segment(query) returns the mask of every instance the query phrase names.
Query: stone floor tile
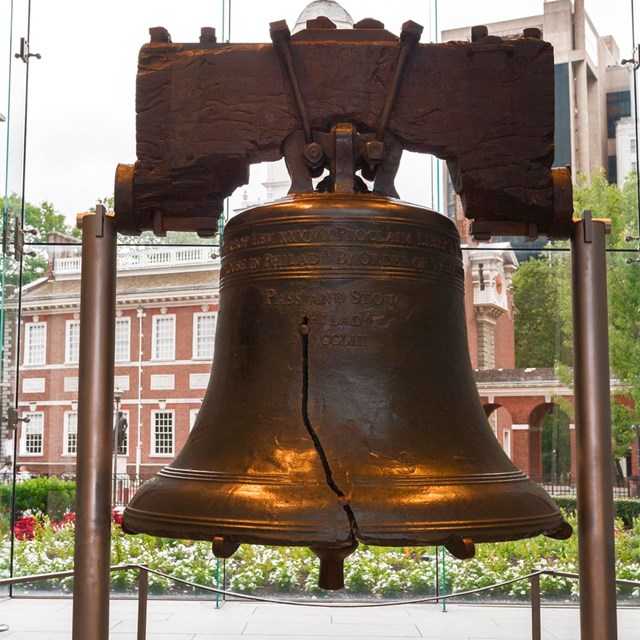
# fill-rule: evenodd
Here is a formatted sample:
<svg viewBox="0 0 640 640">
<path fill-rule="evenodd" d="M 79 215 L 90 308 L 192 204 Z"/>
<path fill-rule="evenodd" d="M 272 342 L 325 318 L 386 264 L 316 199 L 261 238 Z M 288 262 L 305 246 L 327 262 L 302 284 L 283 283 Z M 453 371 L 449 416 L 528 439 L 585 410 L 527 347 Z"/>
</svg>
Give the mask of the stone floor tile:
<svg viewBox="0 0 640 640">
<path fill-rule="evenodd" d="M 372 638 L 421 637 L 415 625 L 407 623 L 401 624 L 372 624 L 370 620 L 368 624 L 316 624 L 309 622 L 303 624 L 273 623 L 269 622 L 257 623 L 248 623 L 243 635 L 252 637 L 257 635 L 283 637 L 298 636 L 307 638 L 314 638 L 318 636 L 325 636 L 329 637 L 344 636 L 352 639 L 361 637 Z"/>
</svg>

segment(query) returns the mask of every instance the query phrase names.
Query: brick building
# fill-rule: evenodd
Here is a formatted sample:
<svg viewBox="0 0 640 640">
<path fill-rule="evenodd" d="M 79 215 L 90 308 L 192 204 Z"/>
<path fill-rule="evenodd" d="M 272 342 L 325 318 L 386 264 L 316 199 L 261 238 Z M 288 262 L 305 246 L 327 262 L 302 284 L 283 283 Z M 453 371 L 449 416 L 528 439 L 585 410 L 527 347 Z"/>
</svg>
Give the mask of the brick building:
<svg viewBox="0 0 640 640">
<path fill-rule="evenodd" d="M 220 263 L 212 247 L 162 246 L 121 248 L 118 259 L 115 376 L 118 405 L 129 425 L 117 457 L 117 473 L 134 477 L 151 475 L 170 462 L 185 443 L 207 387 L 213 358 Z M 553 369 L 514 369 L 514 310 L 510 279 L 518 267 L 516 254 L 507 243 L 476 245 L 468 234 L 468 223 L 458 208 L 457 222 L 463 242 L 467 327 L 471 360 L 482 401 L 497 439 L 517 466 L 539 482 L 552 468 L 558 482 L 575 481 L 575 437 L 571 389 L 559 381 Z M 78 246 L 58 247 L 51 257 L 48 277 L 25 287 L 22 300 L 20 366 L 18 402 L 19 415 L 30 419 L 19 427 L 17 465 L 39 474 L 73 474 L 76 468 L 80 285 L 80 256 Z M 551 439 L 543 446 L 543 418 L 549 414 L 560 416 Z M 637 471 L 637 447 L 633 450 L 629 475 Z M 558 462 L 563 445 L 567 462 Z"/>
<path fill-rule="evenodd" d="M 118 473 L 151 475 L 171 461 L 186 439 L 208 384 L 213 353 L 218 300 L 219 258 L 213 258 L 213 247 L 160 246 L 120 249 L 118 260 L 115 366 L 115 386 L 120 408 L 128 422 L 128 430 L 119 450 Z M 74 473 L 77 440 L 80 274 L 81 259 L 77 249 L 67 249 L 64 256 L 52 258 L 50 276 L 25 288 L 22 300 L 20 366 L 18 408 L 21 415 L 30 421 L 20 426 L 17 463 L 33 473 Z"/>
</svg>

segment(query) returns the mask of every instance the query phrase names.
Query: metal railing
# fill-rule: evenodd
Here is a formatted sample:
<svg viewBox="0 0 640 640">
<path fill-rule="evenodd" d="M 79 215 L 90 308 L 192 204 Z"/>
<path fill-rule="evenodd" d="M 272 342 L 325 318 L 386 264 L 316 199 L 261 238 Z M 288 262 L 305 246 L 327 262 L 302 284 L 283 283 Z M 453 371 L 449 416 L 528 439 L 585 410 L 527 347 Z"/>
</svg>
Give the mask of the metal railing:
<svg viewBox="0 0 640 640">
<path fill-rule="evenodd" d="M 549 570 L 536 570 L 528 574 L 498 583 L 475 589 L 449 594 L 441 594 L 431 597 L 399 601 L 346 603 L 336 602 L 319 602 L 303 600 L 287 600 L 237 593 L 214 587 L 199 584 L 164 573 L 139 564 L 126 564 L 110 566 L 110 572 L 135 570 L 139 571 L 138 582 L 137 640 L 146 640 L 149 573 L 198 589 L 213 593 L 224 598 L 228 596 L 241 599 L 266 603 L 310 607 L 352 608 L 357 607 L 369 608 L 434 603 L 477 594 L 529 579 L 531 590 L 531 624 L 532 640 L 541 640 L 541 594 L 540 577 L 544 575 L 574 579 L 579 579 L 579 574 Z M 62 578 L 73 577 L 74 571 L 57 572 L 0 579 L 0 586 L 29 583 Z M 615 584 L 640 587 L 640 581 L 618 579 Z M 216 599 L 216 609 L 220 602 Z"/>
<path fill-rule="evenodd" d="M 627 478 L 621 479 L 617 481 L 612 488 L 614 498 L 636 498 L 640 496 L 640 478 L 635 476 Z M 555 482 L 549 479 L 543 479 L 541 485 L 551 496 L 576 496 L 577 492 L 577 487 L 576 483 L 565 482 L 561 483 Z"/>
</svg>

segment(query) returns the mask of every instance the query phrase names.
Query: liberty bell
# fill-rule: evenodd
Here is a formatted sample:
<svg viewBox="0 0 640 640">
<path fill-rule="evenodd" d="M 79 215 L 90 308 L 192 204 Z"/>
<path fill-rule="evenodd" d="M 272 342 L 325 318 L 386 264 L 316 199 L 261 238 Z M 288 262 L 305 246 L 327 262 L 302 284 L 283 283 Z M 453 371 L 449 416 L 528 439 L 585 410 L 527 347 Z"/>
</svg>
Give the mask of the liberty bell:
<svg viewBox="0 0 640 640">
<path fill-rule="evenodd" d="M 442 214 L 400 201 L 392 183 L 402 147 L 382 125 L 372 134 L 345 120 L 322 133 L 305 127 L 285 140 L 284 153 L 293 184 L 289 197 L 244 211 L 229 221 L 223 236 L 219 308 L 213 367 L 209 385 L 190 437 L 176 459 L 142 487 L 124 510 L 124 528 L 126 532 L 212 541 L 215 555 L 229 558 L 241 543 L 311 547 L 321 560 L 320 587 L 341 589 L 343 561 L 360 543 L 391 546 L 443 545 L 457 557 L 471 558 L 476 543 L 519 539 L 543 534 L 564 539 L 572 531 L 547 493 L 513 465 L 493 434 L 478 394 L 467 345 L 460 238 L 454 224 Z M 326 170 L 329 174 L 313 189 L 312 178 Z M 357 172 L 373 183 L 372 193 Z"/>
</svg>

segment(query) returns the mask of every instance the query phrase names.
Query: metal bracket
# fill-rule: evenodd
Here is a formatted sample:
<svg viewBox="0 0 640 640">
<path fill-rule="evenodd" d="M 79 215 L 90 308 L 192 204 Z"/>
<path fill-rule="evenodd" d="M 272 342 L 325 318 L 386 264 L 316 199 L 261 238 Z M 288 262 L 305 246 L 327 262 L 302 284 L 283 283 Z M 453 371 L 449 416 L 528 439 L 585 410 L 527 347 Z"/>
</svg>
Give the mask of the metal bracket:
<svg viewBox="0 0 640 640">
<path fill-rule="evenodd" d="M 289 194 L 313 192 L 312 176 L 308 164 L 302 155 L 305 144 L 303 131 L 299 130 L 285 140 L 283 150 L 288 172 L 292 181 Z M 400 140 L 388 132 L 384 139 L 385 155 L 382 161 L 376 168 L 373 187 L 375 193 L 395 198 L 399 197 L 395 187 L 395 180 L 403 150 Z M 329 133 L 312 132 L 314 143 L 320 148 L 324 158 L 324 163 L 328 164 L 330 172 L 329 183 L 317 189 L 332 191 L 336 178 L 336 143 L 335 138 L 338 127 L 345 125 L 344 123 L 335 127 Z M 365 154 L 365 146 L 375 138 L 373 133 L 359 134 L 350 123 L 346 123 L 351 129 L 353 164 L 352 174 L 359 170 L 364 171 L 367 165 Z M 359 178 L 352 175 L 351 182 L 357 184 L 359 192 L 364 184 Z"/>
<path fill-rule="evenodd" d="M 353 184 L 353 173 L 360 168 L 363 178 L 374 181 L 374 191 L 393 197 L 398 197 L 394 181 L 403 148 L 396 138 L 387 134 L 388 123 L 401 83 L 407 63 L 415 46 L 419 42 L 423 27 L 409 20 L 403 25 L 400 40 L 401 46 L 392 82 L 389 86 L 375 134 L 359 134 L 351 124 L 350 145 L 353 167 L 352 176 L 348 180 L 341 166 L 339 177 L 336 173 L 336 162 L 337 148 L 344 145 L 338 141 L 340 124 L 329 134 L 332 139 L 327 145 L 326 134 L 312 131 L 303 97 L 293 64 L 290 41 L 291 34 L 285 20 L 270 23 L 270 36 L 293 92 L 302 130 L 292 135 L 284 144 L 284 155 L 292 181 L 291 194 L 312 190 L 311 178 L 320 176 L 329 162 L 334 180 L 335 191 L 345 191 L 347 182 Z"/>
<path fill-rule="evenodd" d="M 400 38 L 401 46 L 392 82 L 388 89 L 374 140 L 367 142 L 365 146 L 364 154 L 370 169 L 370 174 L 375 176 L 375 167 L 383 162 L 385 154 L 384 140 L 391 112 L 395 103 L 407 63 L 411 53 L 419 41 L 423 30 L 422 26 L 412 21 L 408 21 L 403 24 Z"/>
<path fill-rule="evenodd" d="M 15 54 L 14 53 L 15 58 L 21 59 L 25 63 L 29 63 L 29 58 L 34 57 L 41 60 L 41 54 L 37 53 L 34 54 L 30 53 L 30 48 L 29 43 L 25 37 L 21 37 L 20 42 L 20 52 Z"/>
<path fill-rule="evenodd" d="M 640 45 L 637 45 L 633 51 L 632 57 L 629 59 L 623 59 L 620 63 L 621 65 L 632 64 L 634 70 L 638 70 L 640 67 Z"/>
<path fill-rule="evenodd" d="M 325 158 L 321 147 L 314 141 L 307 111 L 293 64 L 290 42 L 291 34 L 286 22 L 282 20 L 270 24 L 270 35 L 278 56 L 285 69 L 290 84 L 293 91 L 298 112 L 304 134 L 305 143 L 302 153 L 304 160 L 311 170 L 313 177 L 321 175 Z"/>
<path fill-rule="evenodd" d="M 332 163 L 332 172 L 334 176 L 334 193 L 353 193 L 354 189 L 355 166 L 354 157 L 354 135 L 355 133 L 353 125 L 347 123 L 337 124 L 334 130 L 335 140 L 335 148 L 334 159 Z"/>
<path fill-rule="evenodd" d="M 2 422 L 6 424 L 8 430 L 13 431 L 17 430 L 18 424 L 20 421 L 26 424 L 30 422 L 30 418 L 28 416 L 22 417 L 18 415 L 18 411 L 16 407 L 10 406 L 8 410 L 8 415 L 2 418 Z"/>
<path fill-rule="evenodd" d="M 16 216 L 15 220 L 14 235 L 14 258 L 17 260 L 24 256 L 36 257 L 37 253 L 34 251 L 24 251 L 25 243 L 25 234 L 37 235 L 38 231 L 35 229 L 24 229 L 21 222 Z"/>
</svg>

